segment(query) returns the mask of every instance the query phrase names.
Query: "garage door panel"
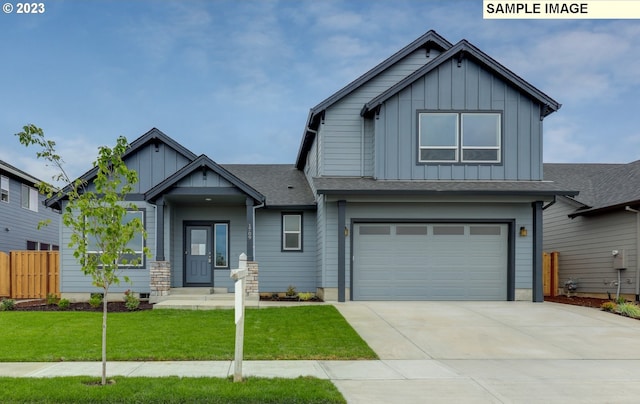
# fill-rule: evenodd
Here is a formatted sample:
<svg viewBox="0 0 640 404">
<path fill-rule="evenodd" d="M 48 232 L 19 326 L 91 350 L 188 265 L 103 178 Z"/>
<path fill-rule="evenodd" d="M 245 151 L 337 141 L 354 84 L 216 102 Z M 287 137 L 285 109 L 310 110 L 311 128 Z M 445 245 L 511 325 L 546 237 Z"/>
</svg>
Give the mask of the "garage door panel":
<svg viewBox="0 0 640 404">
<path fill-rule="evenodd" d="M 357 224 L 354 229 L 353 298 L 357 300 L 507 300 L 507 242 L 508 226 L 504 224 L 424 224 L 406 224 L 397 223 L 379 225 Z"/>
</svg>

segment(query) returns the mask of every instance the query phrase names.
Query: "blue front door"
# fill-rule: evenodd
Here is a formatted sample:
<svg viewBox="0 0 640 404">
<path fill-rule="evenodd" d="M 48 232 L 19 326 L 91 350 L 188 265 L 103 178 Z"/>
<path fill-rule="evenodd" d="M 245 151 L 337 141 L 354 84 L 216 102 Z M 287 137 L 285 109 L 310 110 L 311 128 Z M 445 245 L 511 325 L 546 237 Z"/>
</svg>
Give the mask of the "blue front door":
<svg viewBox="0 0 640 404">
<path fill-rule="evenodd" d="M 213 280 L 212 237 L 213 225 L 185 225 L 185 244 L 184 252 L 185 256 L 184 265 L 185 277 L 184 282 L 185 286 L 213 286 Z"/>
</svg>

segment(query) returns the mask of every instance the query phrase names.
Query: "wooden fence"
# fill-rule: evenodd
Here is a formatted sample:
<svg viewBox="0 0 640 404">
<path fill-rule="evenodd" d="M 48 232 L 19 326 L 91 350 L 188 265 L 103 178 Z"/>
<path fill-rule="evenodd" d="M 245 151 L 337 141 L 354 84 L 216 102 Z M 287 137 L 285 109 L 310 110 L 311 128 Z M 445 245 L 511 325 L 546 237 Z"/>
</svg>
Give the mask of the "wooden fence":
<svg viewBox="0 0 640 404">
<path fill-rule="evenodd" d="M 49 293 L 59 297 L 60 293 L 59 285 L 60 281 L 59 276 L 59 251 L 11 251 L 8 256 L 4 253 L 0 253 L 0 296 L 17 299 L 38 298 L 46 298 Z"/>
<path fill-rule="evenodd" d="M 543 286 L 544 296 L 548 296 L 553 297 L 557 295 L 559 286 L 558 283 L 559 257 L 559 252 L 552 252 L 550 253 L 543 253 Z"/>
</svg>

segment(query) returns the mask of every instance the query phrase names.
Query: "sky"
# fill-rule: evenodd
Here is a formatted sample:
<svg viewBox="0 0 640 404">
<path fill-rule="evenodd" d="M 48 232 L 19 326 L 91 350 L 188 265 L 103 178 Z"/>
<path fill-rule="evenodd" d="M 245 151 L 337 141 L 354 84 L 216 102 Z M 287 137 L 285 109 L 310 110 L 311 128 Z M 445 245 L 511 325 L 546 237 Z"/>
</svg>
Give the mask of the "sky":
<svg viewBox="0 0 640 404">
<path fill-rule="evenodd" d="M 15 134 L 30 122 L 44 129 L 47 138 L 54 140 L 70 176 L 75 177 L 90 169 L 100 145 L 113 146 L 121 134 L 131 142 L 155 126 L 197 155 L 205 154 L 218 163 L 294 163 L 310 109 L 432 28 L 454 44 L 464 38 L 561 104 L 561 109 L 544 119 L 544 162 L 625 163 L 640 159 L 640 20 L 483 20 L 481 0 L 370 0 L 320 1 L 316 0 L 244 1 L 41 0 L 46 10 L 40 14 L 0 14 L 0 158 L 42 180 L 51 180 L 52 170 L 34 156 L 38 150 L 20 145 Z"/>
</svg>

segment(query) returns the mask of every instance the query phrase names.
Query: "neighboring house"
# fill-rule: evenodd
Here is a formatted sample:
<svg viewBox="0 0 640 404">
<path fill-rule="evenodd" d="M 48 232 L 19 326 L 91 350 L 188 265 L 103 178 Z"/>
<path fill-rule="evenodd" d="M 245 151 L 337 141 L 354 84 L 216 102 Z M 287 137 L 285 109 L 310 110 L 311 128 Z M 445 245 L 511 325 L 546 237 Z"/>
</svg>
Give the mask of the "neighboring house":
<svg viewBox="0 0 640 404">
<path fill-rule="evenodd" d="M 559 108 L 559 104 L 465 40 L 454 45 L 431 30 L 310 110 L 295 165 L 220 165 L 203 155 L 197 156 L 155 128 L 131 143 L 124 162 L 139 173 L 140 181 L 130 199 L 140 207 L 153 257 L 138 268 L 125 269 L 136 291 L 160 295 L 158 280 L 169 276 L 171 287 L 212 286 L 234 290 L 229 270 L 237 266 L 240 252 L 259 264 L 258 287 L 260 292 L 281 292 L 292 284 L 300 291 L 315 291 L 326 300 L 542 300 L 542 206 L 558 196 L 576 194 L 542 179 L 542 119 Z M 80 273 L 70 251 L 62 252 L 62 293 L 87 293 L 91 282 Z M 65 201 L 52 199 L 48 204 L 59 207 Z M 96 171 L 89 171 L 83 178 L 90 180 Z M 63 229 L 63 246 L 70 235 Z"/>
<path fill-rule="evenodd" d="M 569 279 L 577 281 L 577 293 L 604 295 L 608 293 L 613 296 L 617 293 L 618 267 L 625 265 L 626 269 L 620 272 L 620 292 L 629 295 L 635 294 L 635 301 L 639 299 L 640 281 L 640 264 L 638 257 L 640 238 L 640 160 L 626 164 L 544 164 L 544 174 L 545 178 L 580 191 L 579 195 L 558 197 L 554 204 L 544 210 L 544 251 L 559 251 L 559 281 L 561 288 Z M 614 262 L 613 251 L 618 251 L 618 257 L 624 257 L 623 265 L 618 261 Z"/>
<path fill-rule="evenodd" d="M 60 213 L 44 205 L 45 196 L 40 195 L 35 185 L 41 181 L 0 159 L 0 251 L 7 253 L 13 250 L 59 250 Z M 50 225 L 38 228 L 39 222 L 50 220 Z"/>
</svg>

